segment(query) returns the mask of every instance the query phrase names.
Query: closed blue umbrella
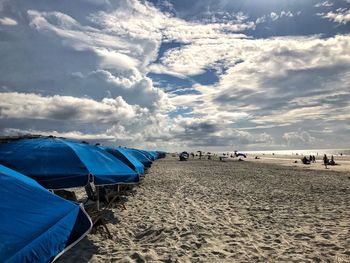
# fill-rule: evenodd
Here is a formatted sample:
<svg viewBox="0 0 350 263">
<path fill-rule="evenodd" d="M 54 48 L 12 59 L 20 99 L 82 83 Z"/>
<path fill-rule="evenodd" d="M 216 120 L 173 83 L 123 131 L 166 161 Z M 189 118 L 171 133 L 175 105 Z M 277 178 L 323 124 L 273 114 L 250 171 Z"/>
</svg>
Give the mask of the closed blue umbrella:
<svg viewBox="0 0 350 263">
<path fill-rule="evenodd" d="M 155 151 L 147 151 L 156 159 L 154 160 L 158 159 L 158 153 Z"/>
<path fill-rule="evenodd" d="M 153 162 L 154 160 L 155 162 L 155 157 L 147 151 L 139 149 L 133 149 L 137 151 L 138 151 L 144 155 Z"/>
<path fill-rule="evenodd" d="M 157 151 L 158 155 L 158 158 L 165 158 L 166 156 L 166 152 L 162 151 Z"/>
<path fill-rule="evenodd" d="M 35 181 L 30 178 L 1 165 L 0 166 L 0 186 L 1 196 L 0 209 L 1 213 L 0 222 L 0 262 L 49 262 L 73 246 L 78 242 L 91 230 L 92 224 L 90 219 L 79 205 L 61 198 L 53 194 L 44 188 Z"/>
<path fill-rule="evenodd" d="M 6 166 L 24 174 L 34 179 L 47 189 L 58 189 L 83 186 L 87 185 L 89 181 L 93 181 L 95 185 L 106 185 L 131 183 L 135 183 L 139 181 L 139 177 L 137 173 L 113 156 L 98 147 L 83 143 L 79 143 L 59 138 L 45 137 L 47 138 L 23 139 L 0 145 L 0 163 Z"/>
<path fill-rule="evenodd" d="M 124 149 L 119 147 L 114 148 L 110 147 L 100 147 L 102 148 L 117 158 L 121 161 L 139 174 L 144 174 L 144 166 L 139 160 L 129 153 Z"/>
<path fill-rule="evenodd" d="M 152 161 L 141 152 L 135 149 L 128 148 L 124 148 L 126 152 L 133 156 L 138 160 L 146 167 L 151 167 Z"/>
</svg>

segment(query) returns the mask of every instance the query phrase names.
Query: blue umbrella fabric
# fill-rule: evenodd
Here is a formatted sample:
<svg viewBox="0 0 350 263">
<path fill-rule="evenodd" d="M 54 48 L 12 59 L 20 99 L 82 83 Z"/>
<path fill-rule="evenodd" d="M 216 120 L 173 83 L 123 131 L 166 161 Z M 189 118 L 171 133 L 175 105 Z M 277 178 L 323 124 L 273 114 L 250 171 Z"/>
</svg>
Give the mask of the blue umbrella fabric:
<svg viewBox="0 0 350 263">
<path fill-rule="evenodd" d="M 165 158 L 166 156 L 166 152 L 162 151 L 157 151 L 158 155 L 158 158 Z"/>
<path fill-rule="evenodd" d="M 139 174 L 144 174 L 144 166 L 139 160 L 129 153 L 124 149 L 120 147 L 115 148 L 109 147 L 101 147 L 105 150 L 121 161 Z"/>
<path fill-rule="evenodd" d="M 44 137 L 46 138 L 22 139 L 4 144 L 0 144 L 0 163 L 8 167 L 24 174 L 34 179 L 47 189 L 58 189 L 85 186 L 91 181 L 96 185 L 105 185 L 127 183 L 135 183 L 139 181 L 139 175 L 123 163 L 110 154 L 96 146 L 83 143 L 78 143 L 60 138 Z"/>
<path fill-rule="evenodd" d="M 153 155 L 149 152 L 145 150 L 138 149 L 134 149 L 142 153 L 143 154 L 149 159 L 153 162 L 154 160 L 155 162 L 155 158 L 156 159 L 154 155 Z"/>
<path fill-rule="evenodd" d="M 133 156 L 138 160 L 145 166 L 143 167 L 151 167 L 152 163 L 152 161 L 141 152 L 135 149 L 127 148 L 125 148 L 125 151 L 129 153 L 129 154 Z"/>
<path fill-rule="evenodd" d="M 30 178 L 8 168 L 0 165 L 0 180 L 1 196 L 0 209 L 1 213 L 0 222 L 0 262 L 49 262 L 56 258 L 78 242 L 91 230 L 92 222 L 83 209 L 79 205 L 61 198 L 53 194 L 44 188 L 35 181 Z"/>
<path fill-rule="evenodd" d="M 154 160 L 158 159 L 158 153 L 155 151 L 147 151 L 156 159 Z"/>
<path fill-rule="evenodd" d="M 79 157 L 84 163 L 93 177 L 94 184 L 98 186 L 104 185 L 125 184 L 133 184 L 139 182 L 139 176 L 136 172 L 112 155 L 99 147 L 87 144 L 81 143 L 69 142 L 65 142 L 77 153 Z"/>
</svg>

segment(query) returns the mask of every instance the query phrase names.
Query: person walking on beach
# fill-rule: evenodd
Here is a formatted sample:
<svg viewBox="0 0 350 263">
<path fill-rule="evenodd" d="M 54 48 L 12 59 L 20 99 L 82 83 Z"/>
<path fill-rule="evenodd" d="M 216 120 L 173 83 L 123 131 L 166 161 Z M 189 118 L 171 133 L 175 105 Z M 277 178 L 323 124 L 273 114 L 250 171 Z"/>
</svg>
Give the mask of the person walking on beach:
<svg viewBox="0 0 350 263">
<path fill-rule="evenodd" d="M 326 154 L 324 154 L 323 161 L 326 169 L 327 169 L 328 159 Z"/>
</svg>

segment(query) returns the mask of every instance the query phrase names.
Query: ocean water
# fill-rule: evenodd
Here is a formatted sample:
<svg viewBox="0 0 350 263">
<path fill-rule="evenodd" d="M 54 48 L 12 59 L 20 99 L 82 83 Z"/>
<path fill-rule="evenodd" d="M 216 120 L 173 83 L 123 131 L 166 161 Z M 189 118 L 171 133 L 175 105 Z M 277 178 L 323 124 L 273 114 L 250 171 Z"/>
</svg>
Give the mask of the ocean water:
<svg viewBox="0 0 350 263">
<path fill-rule="evenodd" d="M 244 153 L 251 154 L 273 154 L 273 153 L 277 155 L 297 155 L 295 154 L 302 155 L 316 155 L 314 156 L 326 154 L 329 155 L 340 156 L 341 152 L 344 156 L 350 156 L 350 149 L 302 149 L 300 150 L 282 150 L 254 151 L 244 151 Z"/>
</svg>

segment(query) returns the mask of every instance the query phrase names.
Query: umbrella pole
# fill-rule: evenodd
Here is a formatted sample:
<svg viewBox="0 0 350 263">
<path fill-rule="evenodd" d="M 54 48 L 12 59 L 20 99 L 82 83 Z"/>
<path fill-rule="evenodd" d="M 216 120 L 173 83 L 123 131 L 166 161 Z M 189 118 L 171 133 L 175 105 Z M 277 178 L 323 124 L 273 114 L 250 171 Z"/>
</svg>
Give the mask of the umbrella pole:
<svg viewBox="0 0 350 263">
<path fill-rule="evenodd" d="M 100 211 L 100 203 L 99 190 L 99 186 L 96 186 L 97 196 L 97 211 Z"/>
</svg>

